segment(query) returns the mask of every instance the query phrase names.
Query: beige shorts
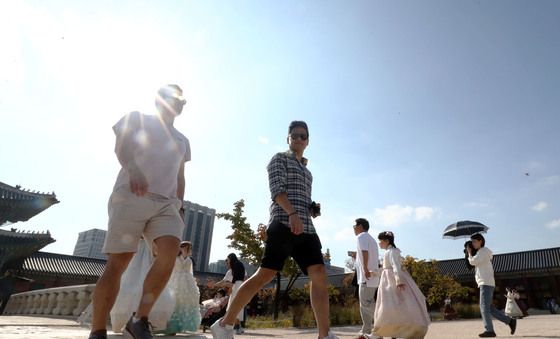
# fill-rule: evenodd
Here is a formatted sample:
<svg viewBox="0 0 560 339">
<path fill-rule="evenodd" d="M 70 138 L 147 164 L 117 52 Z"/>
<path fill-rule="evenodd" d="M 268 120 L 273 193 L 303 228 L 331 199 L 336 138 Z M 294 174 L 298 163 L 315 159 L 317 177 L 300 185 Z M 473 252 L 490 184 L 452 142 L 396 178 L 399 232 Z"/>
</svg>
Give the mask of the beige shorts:
<svg viewBox="0 0 560 339">
<path fill-rule="evenodd" d="M 107 254 L 112 253 L 117 253 L 136 252 L 138 247 L 139 242 L 143 235 L 146 240 L 149 245 L 156 239 L 163 236 L 172 236 L 181 239 L 183 234 L 184 223 L 180 216 L 179 211 L 181 204 L 178 199 L 167 199 L 163 197 L 149 194 L 141 197 L 131 193 L 128 189 L 123 187 L 118 189 L 111 194 L 108 206 L 109 217 L 108 230 L 102 252 Z"/>
</svg>

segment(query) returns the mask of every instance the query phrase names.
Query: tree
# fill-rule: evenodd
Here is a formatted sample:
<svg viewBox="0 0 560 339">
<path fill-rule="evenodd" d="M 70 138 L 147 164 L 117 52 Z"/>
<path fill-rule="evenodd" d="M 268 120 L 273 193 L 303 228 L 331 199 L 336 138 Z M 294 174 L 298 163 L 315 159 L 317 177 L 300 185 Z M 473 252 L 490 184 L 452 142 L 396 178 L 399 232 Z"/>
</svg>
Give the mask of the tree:
<svg viewBox="0 0 560 339">
<path fill-rule="evenodd" d="M 469 288 L 461 285 L 450 276 L 441 274 L 437 266 L 437 262 L 434 260 L 428 261 L 422 260 L 418 260 L 408 255 L 403 261 L 403 266 L 407 268 L 408 271 L 426 298 L 429 305 L 441 305 L 446 297 L 455 298 L 464 298 L 468 296 Z"/>
<path fill-rule="evenodd" d="M 256 231 L 253 230 L 243 215 L 243 209 L 245 205 L 244 200 L 242 199 L 234 203 L 234 208 L 233 213 L 218 213 L 217 217 L 231 222 L 232 233 L 226 237 L 226 238 L 232 242 L 227 246 L 239 251 L 240 257 L 247 260 L 252 265 L 258 265 L 264 252 L 264 242 L 266 239 L 266 225 L 260 223 Z"/>
</svg>

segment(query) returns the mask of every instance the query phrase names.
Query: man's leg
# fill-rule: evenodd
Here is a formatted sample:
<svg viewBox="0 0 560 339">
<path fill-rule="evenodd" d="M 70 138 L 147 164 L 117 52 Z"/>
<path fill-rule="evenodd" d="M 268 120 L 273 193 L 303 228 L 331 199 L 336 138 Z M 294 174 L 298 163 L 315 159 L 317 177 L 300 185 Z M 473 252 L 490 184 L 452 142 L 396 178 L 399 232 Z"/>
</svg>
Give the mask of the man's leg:
<svg viewBox="0 0 560 339">
<path fill-rule="evenodd" d="M 329 327 L 329 300 L 327 286 L 327 277 L 324 264 L 315 264 L 307 268 L 309 278 L 311 282 L 310 289 L 311 303 L 317 324 L 320 339 L 328 335 Z"/>
<path fill-rule="evenodd" d="M 110 253 L 105 269 L 102 275 L 97 282 L 93 294 L 92 332 L 106 329 L 106 321 L 110 311 L 114 304 L 119 291 L 121 276 L 135 253 Z"/>
<path fill-rule="evenodd" d="M 173 236 L 163 236 L 154 240 L 154 242 L 157 247 L 157 255 L 144 281 L 143 288 L 142 297 L 136 313 L 136 318 L 148 317 L 151 310 L 158 297 L 165 287 L 171 275 L 179 249 L 180 240 Z"/>
<path fill-rule="evenodd" d="M 361 335 L 367 334 L 367 335 L 371 334 L 375 305 L 374 299 L 376 288 L 374 287 L 369 287 L 364 284 L 360 284 L 359 291 L 360 313 L 363 325 L 360 332 Z"/>
<path fill-rule="evenodd" d="M 254 275 L 252 276 L 241 285 L 234 299 L 229 301 L 230 305 L 222 320 L 222 325 L 233 325 L 237 317 L 237 315 L 259 290 L 276 276 L 276 270 L 260 267 Z"/>
</svg>

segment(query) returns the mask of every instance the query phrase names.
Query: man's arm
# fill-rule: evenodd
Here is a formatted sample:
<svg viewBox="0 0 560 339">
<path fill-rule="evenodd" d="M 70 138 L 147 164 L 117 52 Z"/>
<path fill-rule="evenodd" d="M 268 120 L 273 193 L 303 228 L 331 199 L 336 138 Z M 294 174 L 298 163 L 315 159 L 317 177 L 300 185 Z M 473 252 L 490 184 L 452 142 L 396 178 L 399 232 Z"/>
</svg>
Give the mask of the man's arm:
<svg viewBox="0 0 560 339">
<path fill-rule="evenodd" d="M 363 264 L 364 274 L 367 280 L 368 279 L 371 277 L 371 274 L 368 267 L 369 253 L 367 250 L 362 250 L 361 253 L 362 251 Z"/>
<path fill-rule="evenodd" d="M 115 153 L 122 167 L 129 174 L 129 183 L 131 192 L 139 196 L 142 196 L 147 193 L 148 185 L 146 178 L 139 168 L 134 158 L 134 151 L 135 145 L 132 136 L 136 130 L 140 125 L 140 114 L 137 112 L 133 112 L 125 117 L 117 124 L 120 128 L 114 127 L 116 135 Z"/>
<path fill-rule="evenodd" d="M 303 231 L 303 225 L 295 209 L 288 199 L 287 192 L 283 192 L 276 195 L 274 199 L 277 204 L 288 214 L 289 218 L 289 225 L 293 234 L 300 235 Z"/>
<path fill-rule="evenodd" d="M 180 166 L 177 178 L 177 196 L 181 203 L 184 201 L 185 185 L 185 176 L 184 174 L 185 164 L 183 161 Z"/>
</svg>

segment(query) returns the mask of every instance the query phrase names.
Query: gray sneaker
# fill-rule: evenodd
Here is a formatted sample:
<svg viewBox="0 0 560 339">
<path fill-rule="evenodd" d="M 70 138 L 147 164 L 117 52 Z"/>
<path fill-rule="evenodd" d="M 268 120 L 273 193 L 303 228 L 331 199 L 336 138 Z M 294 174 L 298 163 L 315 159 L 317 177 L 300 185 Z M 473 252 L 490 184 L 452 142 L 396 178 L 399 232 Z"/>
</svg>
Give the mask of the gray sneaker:
<svg viewBox="0 0 560 339">
<path fill-rule="evenodd" d="M 234 330 L 232 325 L 228 325 L 222 326 L 220 324 L 222 318 L 220 318 L 210 327 L 213 338 L 214 339 L 233 339 L 234 337 Z"/>
<path fill-rule="evenodd" d="M 151 330 L 152 325 L 148 322 L 147 318 L 144 317 L 134 323 L 132 315 L 127 323 L 125 328 L 125 332 L 129 334 L 133 339 L 153 339 L 153 336 Z"/>
</svg>

